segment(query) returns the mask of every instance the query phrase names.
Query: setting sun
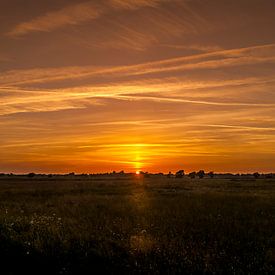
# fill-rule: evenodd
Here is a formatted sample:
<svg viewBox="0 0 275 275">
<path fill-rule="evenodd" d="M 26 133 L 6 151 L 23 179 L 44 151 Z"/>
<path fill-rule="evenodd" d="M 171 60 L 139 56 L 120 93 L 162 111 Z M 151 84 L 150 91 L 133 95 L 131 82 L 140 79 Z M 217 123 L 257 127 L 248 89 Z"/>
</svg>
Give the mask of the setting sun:
<svg viewBox="0 0 275 275">
<path fill-rule="evenodd" d="M 140 175 L 140 171 L 136 171 L 136 175 Z"/>
</svg>

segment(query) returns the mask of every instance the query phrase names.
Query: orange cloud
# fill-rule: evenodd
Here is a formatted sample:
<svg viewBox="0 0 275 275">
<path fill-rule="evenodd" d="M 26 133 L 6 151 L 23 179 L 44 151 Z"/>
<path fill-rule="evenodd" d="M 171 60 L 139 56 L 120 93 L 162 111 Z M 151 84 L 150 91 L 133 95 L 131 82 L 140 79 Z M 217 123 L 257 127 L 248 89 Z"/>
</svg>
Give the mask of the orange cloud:
<svg viewBox="0 0 275 275">
<path fill-rule="evenodd" d="M 162 2 L 166 2 L 169 0 L 109 0 L 110 5 L 115 8 L 122 9 L 128 9 L 133 10 L 138 9 L 144 7 L 155 7 Z"/>
<path fill-rule="evenodd" d="M 69 25 L 74 25 L 81 24 L 99 17 L 102 11 L 95 5 L 90 2 L 86 2 L 68 6 L 59 10 L 46 13 L 46 14 L 31 20 L 32 21 L 24 22 L 19 24 L 12 30 L 7 35 L 14 36 L 20 36 L 25 35 L 29 33 L 36 32 L 48 32 Z"/>
<path fill-rule="evenodd" d="M 110 12 L 110 9 L 129 10 L 133 10 L 138 9 L 144 7 L 154 7 L 165 0 L 128 0 L 124 1 L 118 0 L 103 0 L 100 4 L 93 1 L 84 2 L 67 6 L 61 9 L 54 11 L 48 12 L 45 14 L 26 22 L 22 22 L 15 26 L 12 30 L 6 34 L 13 37 L 22 36 L 34 32 L 49 32 L 70 25 L 77 25 L 82 24 L 95 19 L 106 13 Z"/>
<path fill-rule="evenodd" d="M 0 85 L 17 85 L 37 83 L 45 83 L 70 79 L 82 79 L 100 76 L 108 76 L 111 78 L 125 76 L 134 76 L 161 73 L 178 72 L 188 70 L 209 69 L 213 69 L 247 65 L 270 63 L 275 63 L 275 44 L 269 44 L 267 45 L 255 46 L 243 48 L 232 49 L 181 57 L 134 65 L 113 67 L 97 67 L 93 66 L 50 68 L 41 68 L 26 70 L 14 70 L 3 72 L 0 76 Z"/>
</svg>

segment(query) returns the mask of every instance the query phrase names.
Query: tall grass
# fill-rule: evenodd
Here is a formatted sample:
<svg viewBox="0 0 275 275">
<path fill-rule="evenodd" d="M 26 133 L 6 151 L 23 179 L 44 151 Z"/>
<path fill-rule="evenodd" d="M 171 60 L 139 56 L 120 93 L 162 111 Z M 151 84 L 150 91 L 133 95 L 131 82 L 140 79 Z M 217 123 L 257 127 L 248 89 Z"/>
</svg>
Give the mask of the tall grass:
<svg viewBox="0 0 275 275">
<path fill-rule="evenodd" d="M 211 179 L 197 180 L 156 178 L 152 179 L 132 178 L 106 178 L 101 177 L 88 178 L 72 177 L 35 178 L 15 177 L 0 179 L 0 274 L 22 274 L 23 270 L 31 274 L 96 274 L 100 273 L 119 274 L 268 274 L 274 272 L 275 213 L 274 204 L 275 182 L 264 180 L 238 182 Z"/>
</svg>

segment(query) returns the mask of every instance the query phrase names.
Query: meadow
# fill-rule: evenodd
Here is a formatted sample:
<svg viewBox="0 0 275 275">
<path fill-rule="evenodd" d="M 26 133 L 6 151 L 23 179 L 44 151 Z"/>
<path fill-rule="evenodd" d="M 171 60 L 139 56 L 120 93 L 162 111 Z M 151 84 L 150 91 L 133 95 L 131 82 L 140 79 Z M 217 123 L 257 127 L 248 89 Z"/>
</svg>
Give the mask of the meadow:
<svg viewBox="0 0 275 275">
<path fill-rule="evenodd" d="M 270 274 L 274 272 L 275 254 L 275 179 L 209 178 L 200 179 L 180 178 L 169 178 L 159 175 L 148 177 L 129 175 L 121 175 L 73 176 L 4 176 L 0 177 L 0 274 L 65 274 Z"/>
</svg>

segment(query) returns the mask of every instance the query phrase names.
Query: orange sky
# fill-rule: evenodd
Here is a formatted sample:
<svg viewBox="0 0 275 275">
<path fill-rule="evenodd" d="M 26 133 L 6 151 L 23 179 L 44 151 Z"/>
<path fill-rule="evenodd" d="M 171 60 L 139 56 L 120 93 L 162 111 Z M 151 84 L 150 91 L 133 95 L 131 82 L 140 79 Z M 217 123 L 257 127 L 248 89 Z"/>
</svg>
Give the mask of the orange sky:
<svg viewBox="0 0 275 275">
<path fill-rule="evenodd" d="M 89 173 L 119 170 L 131 171 L 141 170 L 153 172 L 166 172 L 181 169 L 188 171 L 202 169 L 220 172 L 249 172 L 256 171 L 269 172 L 275 170 L 275 16 L 274 1 L 270 0 L 97 0 L 91 1 L 53 0 L 42 1 L 30 0 L 0 1 L 0 172 L 29 172 L 64 173 L 73 171 Z"/>
</svg>

